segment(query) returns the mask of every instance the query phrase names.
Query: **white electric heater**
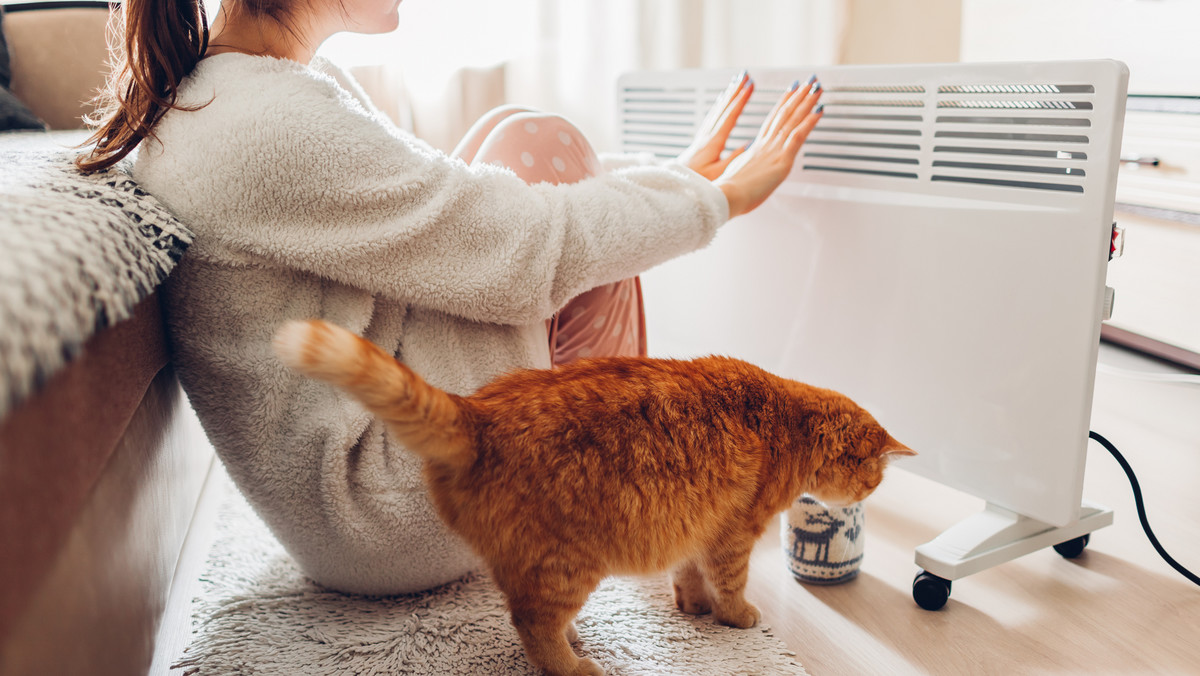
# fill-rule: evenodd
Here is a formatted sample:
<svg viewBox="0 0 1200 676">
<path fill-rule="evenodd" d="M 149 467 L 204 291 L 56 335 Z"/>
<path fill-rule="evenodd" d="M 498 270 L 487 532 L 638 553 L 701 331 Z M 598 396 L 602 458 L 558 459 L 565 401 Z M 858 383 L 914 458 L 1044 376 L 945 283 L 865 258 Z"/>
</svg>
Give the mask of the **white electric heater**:
<svg viewBox="0 0 1200 676">
<path fill-rule="evenodd" d="M 821 67 L 751 71 L 757 87 L 729 147 L 748 142 L 785 88 L 815 72 L 824 88 L 825 112 L 784 185 L 761 208 L 723 227 L 714 245 L 644 275 L 650 348 L 656 356 L 688 357 L 719 353 L 742 358 L 781 375 L 843 392 L 871 411 L 894 436 L 921 454 L 899 466 L 981 498 L 988 506 L 915 551 L 925 580 L 944 585 L 941 601 L 916 598 L 924 607 L 941 607 L 953 580 L 1050 545 L 1086 542 L 1087 534 L 1112 522 L 1111 510 L 1082 501 L 1082 487 L 1100 328 L 1112 298 L 1105 284 L 1128 71 L 1119 61 Z M 732 69 L 629 73 L 619 81 L 619 123 L 623 149 L 674 157 L 687 146 L 709 107 L 735 74 Z"/>
</svg>

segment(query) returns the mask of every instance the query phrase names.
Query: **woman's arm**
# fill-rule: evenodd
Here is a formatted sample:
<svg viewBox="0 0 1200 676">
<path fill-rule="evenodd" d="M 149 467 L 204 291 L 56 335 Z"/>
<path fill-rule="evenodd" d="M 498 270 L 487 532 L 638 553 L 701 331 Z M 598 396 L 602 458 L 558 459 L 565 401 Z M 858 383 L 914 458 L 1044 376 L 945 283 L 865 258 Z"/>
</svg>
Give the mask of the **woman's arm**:
<svg viewBox="0 0 1200 676">
<path fill-rule="evenodd" d="M 571 298 L 589 288 L 637 274 L 668 259 L 705 245 L 727 218 L 727 201 L 714 185 L 682 167 L 634 167 L 568 185 L 528 185 L 506 170 L 485 166 L 471 167 L 433 152 L 404 133 L 378 124 L 369 114 L 327 94 L 307 100 L 305 114 L 284 114 L 287 123 L 266 125 L 250 118 L 231 126 L 230 135 L 247 134 L 246 144 L 233 142 L 213 149 L 212 158 L 228 181 L 221 213 L 242 215 L 234 222 L 222 218 L 204 219 L 221 244 L 252 258 L 309 272 L 410 303 L 488 323 L 527 323 L 548 317 Z"/>
</svg>

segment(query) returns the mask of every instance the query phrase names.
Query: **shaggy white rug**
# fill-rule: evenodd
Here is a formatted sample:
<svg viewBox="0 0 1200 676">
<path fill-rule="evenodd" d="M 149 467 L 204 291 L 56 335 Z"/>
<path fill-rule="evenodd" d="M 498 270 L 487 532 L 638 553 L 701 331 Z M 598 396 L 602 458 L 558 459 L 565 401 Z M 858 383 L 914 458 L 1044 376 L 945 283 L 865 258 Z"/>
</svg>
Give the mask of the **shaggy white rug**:
<svg viewBox="0 0 1200 676">
<path fill-rule="evenodd" d="M 235 489 L 231 489 L 220 510 L 216 540 L 205 564 L 199 597 L 192 601 L 192 642 L 171 672 L 184 675 L 269 674 L 307 675 L 311 674 L 532 675 L 537 673 L 525 657 L 498 590 L 486 575 L 476 575 L 418 595 L 389 597 L 352 596 L 325 590 L 307 580 Z M 649 579 L 610 578 L 595 591 L 577 618 L 581 650 L 614 675 L 705 675 L 716 674 L 807 675 L 784 644 L 764 626 L 744 631 L 716 625 L 710 616 L 694 617 L 677 612 L 665 577 Z"/>
</svg>

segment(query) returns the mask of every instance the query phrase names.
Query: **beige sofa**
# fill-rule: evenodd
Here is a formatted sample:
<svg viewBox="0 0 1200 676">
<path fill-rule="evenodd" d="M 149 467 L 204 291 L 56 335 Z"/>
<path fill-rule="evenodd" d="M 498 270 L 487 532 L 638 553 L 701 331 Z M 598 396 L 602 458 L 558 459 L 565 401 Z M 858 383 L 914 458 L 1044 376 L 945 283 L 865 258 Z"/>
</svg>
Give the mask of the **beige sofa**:
<svg viewBox="0 0 1200 676">
<path fill-rule="evenodd" d="M 54 129 L 74 129 L 83 127 L 82 117 L 88 110 L 87 99 L 103 85 L 107 71 L 107 55 L 105 29 L 108 13 L 103 2 L 88 8 L 85 2 L 64 3 L 62 8 L 28 10 L 19 5 L 7 7 L 5 15 L 5 31 L 12 56 L 13 73 L 12 92 Z"/>
<path fill-rule="evenodd" d="M 89 340 L 80 355 L 52 377 L 44 387 L 0 419 L 0 580 L 0 676 L 35 674 L 145 674 L 154 658 L 156 638 L 175 578 L 177 564 L 202 491 L 217 462 L 171 368 L 158 298 L 153 294 L 138 305 L 132 318 L 100 331 Z M 105 79 L 107 4 L 69 2 L 60 7 L 6 11 L 4 26 L 12 52 L 13 92 L 54 130 L 79 129 L 90 97 Z M 431 102 L 408 103 L 397 78 L 381 67 L 354 71 L 383 110 L 440 148 L 449 149 L 477 115 L 503 102 L 503 69 L 463 72 L 449 82 L 440 113 Z M 55 132 L 46 136 L 46 143 L 82 140 L 80 132 L 64 137 Z M 0 133 L 0 162 L 5 151 L 5 137 Z"/>
</svg>

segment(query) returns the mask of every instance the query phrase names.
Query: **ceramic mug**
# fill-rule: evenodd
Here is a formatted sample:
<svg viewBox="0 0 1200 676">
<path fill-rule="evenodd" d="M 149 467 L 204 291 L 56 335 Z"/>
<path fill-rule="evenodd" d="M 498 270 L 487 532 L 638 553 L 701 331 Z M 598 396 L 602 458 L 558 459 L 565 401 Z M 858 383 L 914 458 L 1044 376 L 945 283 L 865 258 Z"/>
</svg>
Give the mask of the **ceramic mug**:
<svg viewBox="0 0 1200 676">
<path fill-rule="evenodd" d="M 783 544 L 786 561 L 794 577 L 801 582 L 813 584 L 835 584 L 849 580 L 857 576 L 862 560 L 865 537 L 863 532 L 864 516 L 861 502 L 844 507 L 829 507 L 805 493 L 782 516 Z"/>
</svg>

